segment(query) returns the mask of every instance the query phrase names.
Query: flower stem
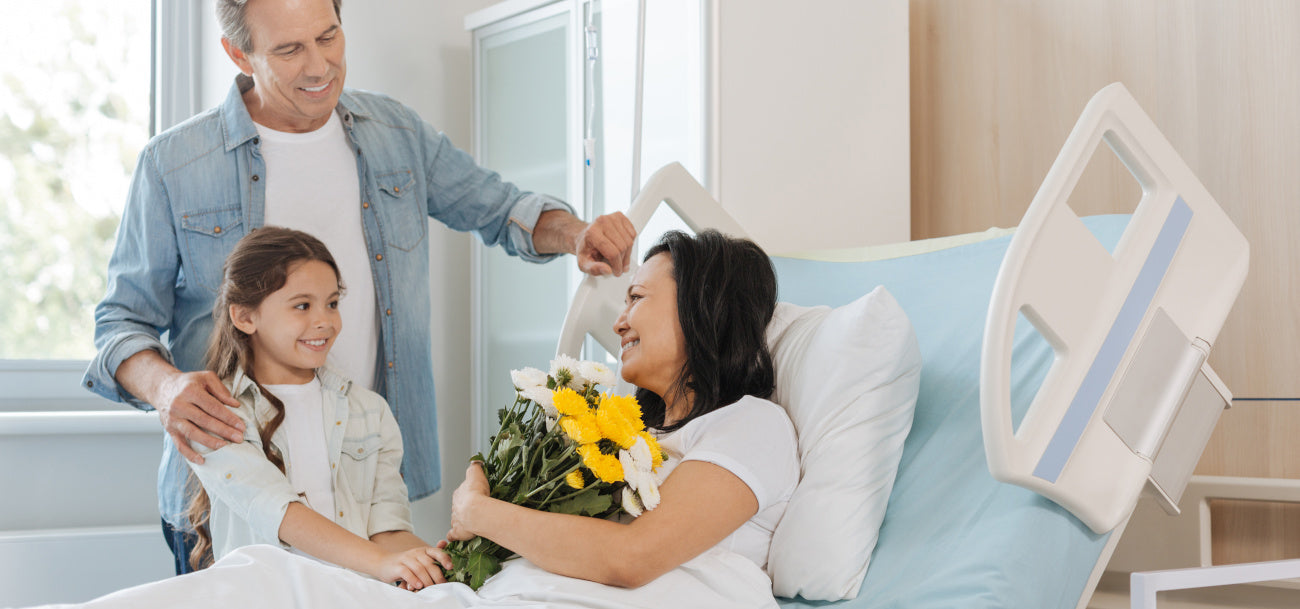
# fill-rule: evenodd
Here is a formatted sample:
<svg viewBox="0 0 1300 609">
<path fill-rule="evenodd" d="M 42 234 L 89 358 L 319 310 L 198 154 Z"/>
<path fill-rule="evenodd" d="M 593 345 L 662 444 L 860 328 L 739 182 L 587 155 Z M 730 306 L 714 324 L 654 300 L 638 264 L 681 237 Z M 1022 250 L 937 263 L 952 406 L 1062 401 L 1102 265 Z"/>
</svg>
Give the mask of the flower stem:
<svg viewBox="0 0 1300 609">
<path fill-rule="evenodd" d="M 547 489 L 547 487 L 557 482 L 561 482 L 573 471 L 578 468 L 575 466 L 562 474 L 558 475 L 539 486 L 524 496 L 525 499 L 530 498 L 540 491 Z"/>
</svg>

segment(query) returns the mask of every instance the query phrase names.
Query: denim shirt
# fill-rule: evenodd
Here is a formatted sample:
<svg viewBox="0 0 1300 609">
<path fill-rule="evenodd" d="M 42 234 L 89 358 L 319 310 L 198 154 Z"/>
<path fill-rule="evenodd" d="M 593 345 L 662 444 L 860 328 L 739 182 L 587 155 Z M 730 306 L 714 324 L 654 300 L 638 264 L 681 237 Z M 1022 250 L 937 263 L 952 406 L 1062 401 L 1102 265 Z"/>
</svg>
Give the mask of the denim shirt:
<svg viewBox="0 0 1300 609">
<path fill-rule="evenodd" d="M 317 370 L 323 398 L 322 424 L 326 434 L 326 453 L 330 460 L 335 513 L 324 515 L 350 532 L 367 539 L 380 532 L 412 530 L 407 490 L 399 474 L 403 451 L 398 426 L 380 395 L 357 386 L 329 366 Z M 290 502 L 301 501 L 289 480 L 296 464 L 283 425 L 269 439 L 284 460 L 287 472 L 282 473 L 265 456 L 259 432 L 277 413 L 249 378 L 241 370 L 224 384 L 242 405 L 234 411 L 246 425 L 245 441 L 213 450 L 192 441 L 191 447 L 206 457 L 203 465 L 188 463 L 208 493 L 211 504 L 210 519 L 214 556 L 217 560 L 240 547 L 256 544 L 284 545 L 277 535 Z"/>
<path fill-rule="evenodd" d="M 361 194 L 363 231 L 375 284 L 380 336 L 374 388 L 386 399 L 401 428 L 406 457 L 401 470 L 413 500 L 438 491 L 441 482 L 433 379 L 427 215 L 459 231 L 474 231 L 484 243 L 533 262 L 544 262 L 557 256 L 537 254 L 531 233 L 542 211 L 573 208 L 555 198 L 524 192 L 479 165 L 407 107 L 381 94 L 345 89 L 336 108 L 356 157 Z M 108 269 L 108 291 L 95 310 L 95 354 L 82 381 L 86 388 L 104 397 L 152 409 L 118 385 L 114 377 L 120 364 L 138 352 L 153 348 L 181 371 L 200 370 L 212 325 L 212 310 L 227 255 L 242 236 L 263 224 L 265 201 L 265 165 L 256 128 L 241 98 L 252 82 L 240 74 L 224 102 L 153 138 L 140 154 Z M 160 513 L 171 525 L 186 528 L 183 491 L 187 469 L 169 434 L 164 434 L 164 453 L 159 472 Z"/>
</svg>

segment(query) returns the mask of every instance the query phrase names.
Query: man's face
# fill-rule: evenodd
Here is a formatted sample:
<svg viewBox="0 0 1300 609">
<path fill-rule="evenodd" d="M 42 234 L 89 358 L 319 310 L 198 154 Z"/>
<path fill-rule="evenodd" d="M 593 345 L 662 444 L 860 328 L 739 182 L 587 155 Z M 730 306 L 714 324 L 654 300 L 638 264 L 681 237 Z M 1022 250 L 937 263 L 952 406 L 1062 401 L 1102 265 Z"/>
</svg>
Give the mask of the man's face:
<svg viewBox="0 0 1300 609">
<path fill-rule="evenodd" d="M 342 90 L 346 71 L 343 32 L 331 0 L 253 0 L 248 3 L 246 17 L 251 36 L 252 49 L 245 54 L 223 40 L 231 57 L 245 74 L 251 74 L 254 80 L 253 97 L 245 96 L 250 114 L 255 121 L 272 129 L 290 132 L 312 131 L 324 125 L 335 108 Z"/>
</svg>

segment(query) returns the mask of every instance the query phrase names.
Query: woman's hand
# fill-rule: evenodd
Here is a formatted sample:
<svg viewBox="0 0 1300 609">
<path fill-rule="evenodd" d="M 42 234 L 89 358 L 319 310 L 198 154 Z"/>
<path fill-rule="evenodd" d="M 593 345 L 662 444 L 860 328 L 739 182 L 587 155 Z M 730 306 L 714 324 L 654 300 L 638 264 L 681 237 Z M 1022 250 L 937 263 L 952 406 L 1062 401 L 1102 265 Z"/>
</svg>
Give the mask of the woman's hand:
<svg viewBox="0 0 1300 609">
<path fill-rule="evenodd" d="M 464 482 L 454 491 L 452 501 L 451 528 L 446 536 L 448 540 L 457 541 L 469 540 L 477 535 L 470 522 L 476 510 L 474 506 L 478 501 L 490 497 L 490 488 L 481 463 L 476 461 L 471 463 L 467 470 Z"/>
<path fill-rule="evenodd" d="M 430 585 L 446 583 L 442 569 L 451 569 L 452 565 L 451 559 L 442 549 L 428 546 L 424 546 L 397 552 L 388 553 L 381 560 L 374 574 L 380 581 L 391 582 L 400 582 L 400 587 L 407 590 L 416 591 Z"/>
</svg>

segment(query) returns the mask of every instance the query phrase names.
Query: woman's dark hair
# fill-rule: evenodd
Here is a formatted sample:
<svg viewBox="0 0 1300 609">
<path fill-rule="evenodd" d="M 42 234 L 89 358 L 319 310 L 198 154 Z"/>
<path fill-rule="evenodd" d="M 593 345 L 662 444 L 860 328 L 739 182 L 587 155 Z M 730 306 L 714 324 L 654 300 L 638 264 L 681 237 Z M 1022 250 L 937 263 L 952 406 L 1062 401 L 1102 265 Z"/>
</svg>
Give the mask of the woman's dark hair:
<svg viewBox="0 0 1300 609">
<path fill-rule="evenodd" d="M 254 353 L 250 336 L 236 327 L 230 316 L 230 305 L 256 309 L 265 298 L 283 287 L 291 273 L 299 264 L 310 261 L 324 262 L 333 269 L 341 293 L 343 286 L 338 266 L 325 245 L 315 237 L 305 232 L 274 226 L 264 226 L 251 232 L 239 241 L 224 263 L 222 284 L 213 307 L 214 324 L 204 362 L 205 367 L 227 383 L 240 369 L 252 381 L 260 393 L 273 407 L 275 414 L 265 425 L 257 425 L 265 457 L 283 473 L 286 469 L 282 456 L 272 448 L 271 437 L 284 420 L 284 405 L 256 379 L 254 373 Z M 210 515 L 210 499 L 191 470 L 186 492 L 190 498 L 187 512 L 191 525 L 199 538 L 189 558 L 191 566 L 196 570 L 207 567 L 212 539 L 206 526 Z"/>
<path fill-rule="evenodd" d="M 693 419 L 735 402 L 747 395 L 768 399 L 774 390 L 775 374 L 771 355 L 766 340 L 766 330 L 776 305 L 776 278 L 771 261 L 762 249 L 751 241 L 727 236 L 715 230 L 707 230 L 694 236 L 678 231 L 667 232 L 645 255 L 644 262 L 661 253 L 669 254 L 677 290 L 678 319 L 685 339 L 686 360 L 669 392 L 679 395 L 694 395 L 688 413 L 672 425 L 664 427 L 665 405 L 663 397 L 645 389 L 637 390 L 646 425 L 665 431 L 677 429 Z"/>
</svg>

